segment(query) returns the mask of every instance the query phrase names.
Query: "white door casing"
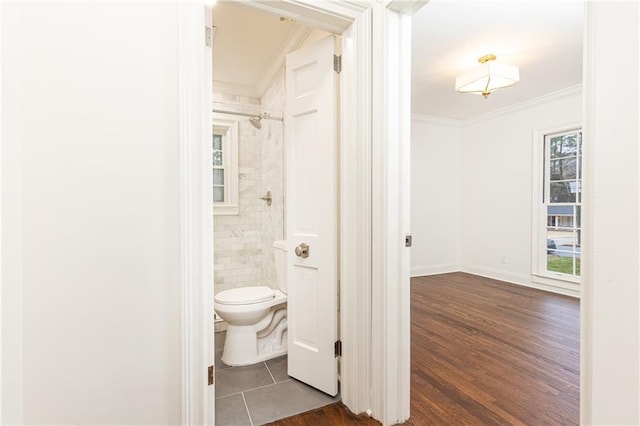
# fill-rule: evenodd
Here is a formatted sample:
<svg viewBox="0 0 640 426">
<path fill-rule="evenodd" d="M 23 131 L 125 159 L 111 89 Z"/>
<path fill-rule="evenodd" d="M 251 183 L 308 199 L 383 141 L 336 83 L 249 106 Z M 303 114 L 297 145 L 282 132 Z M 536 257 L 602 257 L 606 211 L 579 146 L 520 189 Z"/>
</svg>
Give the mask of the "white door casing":
<svg viewBox="0 0 640 426">
<path fill-rule="evenodd" d="M 337 227 L 337 96 L 338 78 L 333 69 L 334 38 L 330 37 L 289 54 L 286 61 L 286 110 L 285 121 L 287 212 L 288 265 L 288 375 L 331 395 L 337 395 L 337 360 L 334 354 L 334 344 L 337 338 L 337 260 L 338 256 Z M 303 244 L 309 245 L 308 257 L 299 256 L 296 250 Z"/>
</svg>

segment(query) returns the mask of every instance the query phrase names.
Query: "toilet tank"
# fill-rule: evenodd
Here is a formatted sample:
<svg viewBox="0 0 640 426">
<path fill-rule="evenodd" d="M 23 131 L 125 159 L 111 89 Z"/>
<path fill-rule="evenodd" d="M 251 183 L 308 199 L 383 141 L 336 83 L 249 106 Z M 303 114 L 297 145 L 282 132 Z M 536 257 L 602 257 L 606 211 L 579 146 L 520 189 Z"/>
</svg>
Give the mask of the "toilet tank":
<svg viewBox="0 0 640 426">
<path fill-rule="evenodd" d="M 273 242 L 274 251 L 275 263 L 277 279 L 279 288 L 283 293 L 287 293 L 287 251 L 286 240 L 278 240 Z"/>
</svg>

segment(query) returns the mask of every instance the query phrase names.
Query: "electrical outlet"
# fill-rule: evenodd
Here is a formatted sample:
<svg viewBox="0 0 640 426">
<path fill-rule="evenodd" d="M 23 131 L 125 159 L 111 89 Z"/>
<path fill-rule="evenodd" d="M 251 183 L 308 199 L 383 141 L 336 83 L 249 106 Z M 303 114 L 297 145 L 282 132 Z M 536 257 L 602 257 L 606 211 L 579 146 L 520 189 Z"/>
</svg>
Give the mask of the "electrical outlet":
<svg viewBox="0 0 640 426">
<path fill-rule="evenodd" d="M 503 254 L 500 257 L 500 263 L 505 264 L 507 264 L 507 256 Z"/>
</svg>

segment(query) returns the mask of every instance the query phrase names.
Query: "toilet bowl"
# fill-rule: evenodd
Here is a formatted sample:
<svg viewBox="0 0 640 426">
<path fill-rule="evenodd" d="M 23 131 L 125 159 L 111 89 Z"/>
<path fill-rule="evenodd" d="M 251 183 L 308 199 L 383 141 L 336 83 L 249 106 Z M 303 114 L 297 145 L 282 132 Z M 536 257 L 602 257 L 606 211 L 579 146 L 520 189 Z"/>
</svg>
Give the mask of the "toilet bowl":
<svg viewBox="0 0 640 426">
<path fill-rule="evenodd" d="M 226 290 L 216 294 L 214 304 L 215 311 L 228 325 L 222 357 L 222 362 L 227 365 L 234 366 L 250 365 L 283 355 L 287 352 L 286 269 L 286 241 L 275 241 L 273 245 L 279 290 L 264 286 L 252 286 Z"/>
</svg>

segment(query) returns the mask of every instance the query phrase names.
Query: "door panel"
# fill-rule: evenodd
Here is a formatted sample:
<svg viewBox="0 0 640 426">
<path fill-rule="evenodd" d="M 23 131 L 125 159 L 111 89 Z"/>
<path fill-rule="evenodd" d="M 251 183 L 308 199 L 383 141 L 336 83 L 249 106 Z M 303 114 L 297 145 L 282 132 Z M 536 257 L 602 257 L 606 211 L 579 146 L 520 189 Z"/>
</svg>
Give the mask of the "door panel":
<svg viewBox="0 0 640 426">
<path fill-rule="evenodd" d="M 287 95 L 286 114 L 286 157 L 288 265 L 288 374 L 331 395 L 337 395 L 337 360 L 334 355 L 334 343 L 337 338 L 337 116 L 337 75 L 333 70 L 334 37 L 330 37 L 288 55 L 286 66 Z M 303 243 L 309 245 L 309 257 L 296 256 L 295 248 Z"/>
</svg>

